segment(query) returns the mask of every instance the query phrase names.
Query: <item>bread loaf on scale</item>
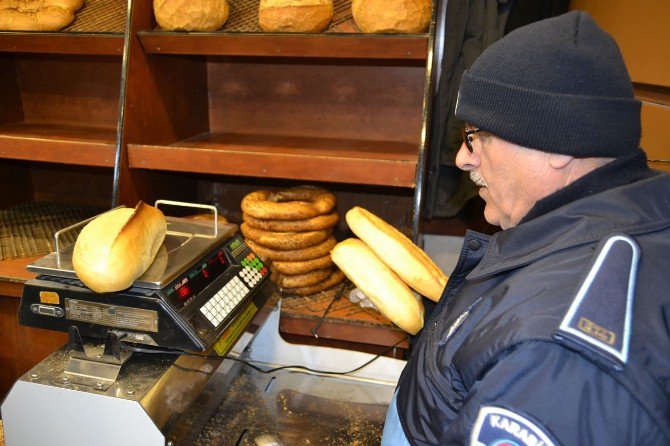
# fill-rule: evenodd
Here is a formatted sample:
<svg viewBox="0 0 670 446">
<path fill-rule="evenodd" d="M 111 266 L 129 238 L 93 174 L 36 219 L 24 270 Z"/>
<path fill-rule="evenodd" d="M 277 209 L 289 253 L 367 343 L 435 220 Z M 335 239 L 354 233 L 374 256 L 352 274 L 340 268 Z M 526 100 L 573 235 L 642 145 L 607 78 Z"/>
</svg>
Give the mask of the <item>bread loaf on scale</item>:
<svg viewBox="0 0 670 446">
<path fill-rule="evenodd" d="M 150 267 L 163 243 L 167 230 L 167 220 L 161 211 L 140 201 L 135 208 L 118 208 L 100 215 L 86 225 L 80 233 L 75 244 L 73 255 L 73 264 L 76 275 L 89 288 L 99 293 L 119 291 L 127 288 Z"/>
</svg>

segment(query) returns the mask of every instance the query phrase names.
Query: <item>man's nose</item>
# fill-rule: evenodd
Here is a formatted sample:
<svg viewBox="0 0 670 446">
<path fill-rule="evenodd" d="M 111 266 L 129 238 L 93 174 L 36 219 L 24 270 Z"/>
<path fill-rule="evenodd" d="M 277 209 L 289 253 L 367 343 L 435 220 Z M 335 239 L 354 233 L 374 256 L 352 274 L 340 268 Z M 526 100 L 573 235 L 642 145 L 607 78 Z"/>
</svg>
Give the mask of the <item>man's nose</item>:
<svg viewBox="0 0 670 446">
<path fill-rule="evenodd" d="M 470 171 L 476 167 L 476 156 L 468 150 L 467 146 L 463 143 L 462 143 L 456 155 L 455 161 L 458 168 L 465 171 Z"/>
</svg>

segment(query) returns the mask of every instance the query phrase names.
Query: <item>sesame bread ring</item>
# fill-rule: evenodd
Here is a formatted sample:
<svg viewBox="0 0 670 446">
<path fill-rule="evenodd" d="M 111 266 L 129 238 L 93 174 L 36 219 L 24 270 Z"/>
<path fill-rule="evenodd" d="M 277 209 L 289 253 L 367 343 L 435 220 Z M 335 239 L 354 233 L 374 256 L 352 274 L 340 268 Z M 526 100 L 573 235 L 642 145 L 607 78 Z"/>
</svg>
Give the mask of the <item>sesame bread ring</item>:
<svg viewBox="0 0 670 446">
<path fill-rule="evenodd" d="M 345 275 L 338 269 L 336 269 L 329 278 L 315 285 L 301 287 L 291 288 L 284 288 L 282 291 L 288 294 L 294 294 L 304 296 L 315 294 L 315 293 L 327 290 L 338 284 L 342 283 L 345 279 Z"/>
<path fill-rule="evenodd" d="M 243 212 L 253 217 L 265 219 L 289 220 L 310 218 L 329 213 L 334 209 L 336 202 L 335 196 L 326 190 L 314 187 L 304 186 L 277 191 L 263 190 L 253 192 L 245 196 L 240 204 Z"/>
<path fill-rule="evenodd" d="M 256 243 L 250 239 L 246 239 L 248 246 L 257 254 L 262 257 L 280 261 L 297 261 L 308 260 L 318 258 L 328 254 L 335 245 L 336 241 L 334 237 L 331 236 L 324 241 L 314 246 L 296 250 L 278 250 L 264 247 Z"/>
<path fill-rule="evenodd" d="M 292 288 L 316 285 L 317 284 L 327 279 L 332 275 L 333 269 L 331 268 L 327 268 L 325 269 L 315 270 L 303 274 L 293 275 L 279 275 L 276 281 L 277 285 L 283 288 Z"/>
<path fill-rule="evenodd" d="M 276 261 L 272 263 L 272 268 L 281 274 L 290 275 L 303 274 L 315 270 L 322 269 L 331 267 L 334 263 L 329 253 L 325 256 L 313 259 L 302 261 Z"/>
<path fill-rule="evenodd" d="M 300 232 L 273 232 L 255 228 L 245 223 L 241 223 L 240 229 L 244 237 L 253 241 L 265 247 L 274 249 L 287 250 L 301 249 L 316 245 L 322 242 L 332 234 L 332 229 L 326 229 L 318 231 Z"/>
<path fill-rule="evenodd" d="M 243 213 L 243 221 L 252 227 L 269 231 L 282 232 L 297 232 L 314 231 L 332 228 L 336 226 L 339 220 L 339 215 L 336 211 L 330 213 L 316 216 L 311 218 L 295 220 L 277 220 L 257 218 L 247 214 Z"/>
</svg>

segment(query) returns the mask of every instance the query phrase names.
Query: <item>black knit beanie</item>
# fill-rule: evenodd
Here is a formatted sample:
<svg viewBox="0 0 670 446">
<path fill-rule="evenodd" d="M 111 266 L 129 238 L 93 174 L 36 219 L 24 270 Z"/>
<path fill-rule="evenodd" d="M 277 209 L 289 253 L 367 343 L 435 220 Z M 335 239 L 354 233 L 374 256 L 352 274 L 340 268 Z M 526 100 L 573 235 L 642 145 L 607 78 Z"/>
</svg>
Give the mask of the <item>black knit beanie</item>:
<svg viewBox="0 0 670 446">
<path fill-rule="evenodd" d="M 462 78 L 456 108 L 456 116 L 462 121 L 471 124 L 496 136 L 519 145 L 548 152 L 566 154 L 578 157 L 620 157 L 638 148 L 641 133 L 640 114 L 641 103 L 634 98 L 631 81 L 618 47 L 612 37 L 597 26 L 589 14 L 579 11 L 574 11 L 560 16 L 540 21 L 515 30 L 486 49 Z"/>
</svg>

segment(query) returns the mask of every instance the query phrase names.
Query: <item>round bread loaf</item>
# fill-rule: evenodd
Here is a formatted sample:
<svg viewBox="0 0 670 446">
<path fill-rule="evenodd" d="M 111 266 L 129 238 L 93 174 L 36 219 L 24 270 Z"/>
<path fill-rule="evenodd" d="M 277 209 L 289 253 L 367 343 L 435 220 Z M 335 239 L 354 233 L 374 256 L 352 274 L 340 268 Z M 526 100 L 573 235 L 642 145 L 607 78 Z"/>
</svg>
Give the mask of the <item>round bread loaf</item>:
<svg viewBox="0 0 670 446">
<path fill-rule="evenodd" d="M 422 303 L 415 296 L 406 284 L 361 240 L 351 238 L 337 244 L 331 252 L 333 260 L 343 273 L 372 301 L 382 314 L 402 329 L 412 334 L 416 334 L 423 326 L 424 309 Z"/>
<path fill-rule="evenodd" d="M 360 30 L 366 33 L 422 33 L 427 31 L 431 16 L 431 0 L 352 0 L 352 14 L 354 21 Z"/>
<path fill-rule="evenodd" d="M 127 288 L 150 267 L 162 244 L 167 231 L 167 222 L 161 211 L 140 201 L 135 209 L 119 208 L 100 215 L 86 225 L 79 234 L 73 252 L 73 264 L 76 275 L 87 287 L 97 292 L 113 292 Z"/>
<path fill-rule="evenodd" d="M 75 16 L 74 9 L 53 5 L 46 5 L 38 9 L 4 8 L 0 5 L 0 30 L 15 31 L 58 31 L 66 27 L 73 21 Z"/>
<path fill-rule="evenodd" d="M 154 0 L 153 4 L 156 21 L 163 30 L 172 31 L 213 31 L 222 27 L 228 18 L 229 14 L 229 5 L 227 0 Z"/>
<path fill-rule="evenodd" d="M 330 22 L 333 16 L 333 0 L 260 0 L 259 9 L 259 24 L 262 29 L 267 32 L 286 32 L 313 33 L 322 31 Z"/>
</svg>

